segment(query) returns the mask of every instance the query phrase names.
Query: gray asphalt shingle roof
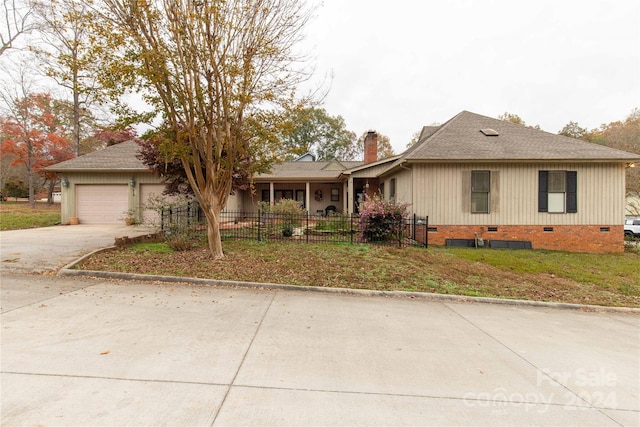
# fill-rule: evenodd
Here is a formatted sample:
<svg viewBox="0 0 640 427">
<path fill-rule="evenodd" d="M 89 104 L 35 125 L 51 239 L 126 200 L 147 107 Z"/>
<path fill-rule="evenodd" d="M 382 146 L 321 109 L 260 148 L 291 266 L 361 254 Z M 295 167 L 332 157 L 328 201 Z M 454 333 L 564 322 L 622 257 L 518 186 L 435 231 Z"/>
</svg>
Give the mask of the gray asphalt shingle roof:
<svg viewBox="0 0 640 427">
<path fill-rule="evenodd" d="M 464 111 L 440 126 L 424 126 L 418 142 L 404 152 L 387 170 L 405 161 L 524 161 L 529 160 L 556 161 L 622 161 L 635 162 L 640 161 L 640 155 L 626 152 L 599 145 L 559 135 Z M 48 167 L 47 170 L 58 172 L 85 171 L 148 171 L 147 167 L 137 157 L 139 145 L 133 140 L 118 144 Z M 257 175 L 256 180 L 316 179 L 321 180 L 338 179 L 343 172 L 342 167 L 347 170 L 364 165 L 362 161 L 331 162 L 327 161 L 295 161 L 274 165 L 270 173 Z M 499 136 L 486 136 L 481 129 L 494 129 Z"/>
<path fill-rule="evenodd" d="M 580 160 L 603 160 L 638 161 L 640 155 L 626 152 L 600 145 L 558 135 L 465 111 L 463 111 L 438 128 L 429 127 L 422 132 L 422 137 L 415 148 L 406 152 L 399 161 L 440 160 L 501 160 Z M 480 129 L 494 129 L 499 136 L 486 136 Z"/>
<path fill-rule="evenodd" d="M 336 163 L 330 161 L 294 161 L 273 165 L 271 173 L 265 174 L 259 174 L 255 180 L 276 179 L 280 178 L 283 179 L 291 178 L 289 179 L 337 179 L 345 169 L 339 169 L 332 167 L 331 163 Z M 353 168 L 362 165 L 363 161 L 341 161 L 337 163 L 341 164 L 347 169 Z"/>
<path fill-rule="evenodd" d="M 102 150 L 89 153 L 51 166 L 45 169 L 52 171 L 59 172 L 84 171 L 132 171 L 136 170 L 145 171 L 149 170 L 137 156 L 140 147 L 135 141 L 131 140 L 107 147 Z"/>
</svg>

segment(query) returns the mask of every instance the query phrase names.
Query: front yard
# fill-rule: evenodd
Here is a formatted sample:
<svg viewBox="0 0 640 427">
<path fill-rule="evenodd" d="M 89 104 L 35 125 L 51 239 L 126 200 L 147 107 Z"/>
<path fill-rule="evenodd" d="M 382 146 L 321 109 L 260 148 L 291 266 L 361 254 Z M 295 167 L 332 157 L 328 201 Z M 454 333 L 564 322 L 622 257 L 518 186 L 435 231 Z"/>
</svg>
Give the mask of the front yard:
<svg viewBox="0 0 640 427">
<path fill-rule="evenodd" d="M 225 260 L 212 262 L 203 242 L 198 242 L 192 251 L 175 252 L 165 243 L 135 245 L 124 249 L 102 252 L 85 261 L 80 267 L 84 269 L 205 278 L 213 279 L 359 289 L 413 291 L 614 306 L 640 307 L 640 249 L 629 244 L 630 250 L 622 254 L 585 254 L 532 250 L 506 250 L 438 247 L 431 245 L 428 249 L 412 247 L 403 248 L 344 243 L 294 243 L 283 241 L 269 243 L 232 239 L 224 241 Z M 60 221 L 60 204 L 37 203 L 33 208 L 24 202 L 1 202 L 0 207 L 0 225 L 2 230 L 50 226 Z"/>
<path fill-rule="evenodd" d="M 412 291 L 613 306 L 640 307 L 639 255 L 635 253 L 603 255 L 530 250 L 506 250 L 438 247 L 420 248 L 401 248 L 359 244 L 337 243 L 310 244 L 281 242 L 269 243 L 241 240 L 224 241 L 226 259 L 214 263 L 202 245 L 188 251 L 174 252 L 165 243 L 143 244 L 100 253 L 83 262 L 78 268 L 90 270 L 100 270 L 226 280 L 359 289 Z"/>
</svg>

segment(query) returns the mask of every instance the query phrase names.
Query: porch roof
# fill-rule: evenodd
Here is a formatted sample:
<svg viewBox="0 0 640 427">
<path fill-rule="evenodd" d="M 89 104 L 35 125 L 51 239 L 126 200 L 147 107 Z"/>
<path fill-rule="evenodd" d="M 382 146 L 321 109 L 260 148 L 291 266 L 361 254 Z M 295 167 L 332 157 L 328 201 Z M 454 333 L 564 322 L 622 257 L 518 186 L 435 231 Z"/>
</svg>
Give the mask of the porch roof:
<svg viewBox="0 0 640 427">
<path fill-rule="evenodd" d="M 344 181 L 345 177 L 343 175 L 344 171 L 364 164 L 362 161 L 335 161 L 297 162 L 293 161 L 274 165 L 269 173 L 258 174 L 255 178 L 255 182 L 282 181 L 290 181 L 294 180 L 307 181 Z"/>
</svg>

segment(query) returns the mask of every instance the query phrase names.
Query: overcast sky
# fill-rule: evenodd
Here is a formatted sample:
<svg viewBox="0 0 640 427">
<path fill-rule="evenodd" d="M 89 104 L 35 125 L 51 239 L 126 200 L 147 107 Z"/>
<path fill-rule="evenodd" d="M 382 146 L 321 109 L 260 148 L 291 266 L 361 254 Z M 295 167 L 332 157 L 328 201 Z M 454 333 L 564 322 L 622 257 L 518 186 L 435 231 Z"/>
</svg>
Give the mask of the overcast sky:
<svg viewBox="0 0 640 427">
<path fill-rule="evenodd" d="M 528 125 L 540 125 L 543 130 L 556 133 L 571 120 L 588 129 L 625 118 L 635 108 L 640 106 L 640 0 L 395 0 L 324 0 L 307 28 L 305 46 L 313 57 L 316 70 L 313 81 L 316 85 L 332 75 L 330 91 L 323 107 L 332 115 L 342 115 L 349 129 L 360 135 L 370 128 L 389 136 L 396 153 L 402 152 L 414 133 L 424 125 L 445 122 L 463 109 L 495 118 L 506 112 L 519 115 Z"/>
</svg>

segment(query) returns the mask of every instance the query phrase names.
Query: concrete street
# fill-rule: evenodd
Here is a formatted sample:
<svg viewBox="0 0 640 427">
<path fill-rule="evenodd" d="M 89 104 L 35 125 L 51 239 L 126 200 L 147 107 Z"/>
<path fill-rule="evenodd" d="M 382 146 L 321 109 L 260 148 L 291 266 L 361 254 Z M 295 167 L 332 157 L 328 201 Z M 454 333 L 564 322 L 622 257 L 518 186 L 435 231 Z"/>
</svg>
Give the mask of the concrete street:
<svg viewBox="0 0 640 427">
<path fill-rule="evenodd" d="M 461 302 L 279 290 L 236 288 L 34 275 L 3 271 L 1 302 L 1 425 L 91 426 L 366 425 L 552 425 L 635 426 L 640 424 L 640 317 L 635 314 Z"/>
<path fill-rule="evenodd" d="M 198 284 L 52 276 L 58 269 L 93 250 L 112 245 L 115 237 L 132 237 L 150 232 L 140 227 L 76 225 L 0 232 L 1 309 L 0 349 L 1 426 L 68 426 L 387 425 L 640 425 L 640 315 L 633 313 L 490 304 L 418 297 L 393 297 L 295 290 L 222 287 Z"/>
</svg>

